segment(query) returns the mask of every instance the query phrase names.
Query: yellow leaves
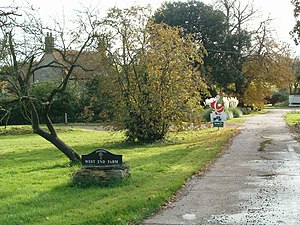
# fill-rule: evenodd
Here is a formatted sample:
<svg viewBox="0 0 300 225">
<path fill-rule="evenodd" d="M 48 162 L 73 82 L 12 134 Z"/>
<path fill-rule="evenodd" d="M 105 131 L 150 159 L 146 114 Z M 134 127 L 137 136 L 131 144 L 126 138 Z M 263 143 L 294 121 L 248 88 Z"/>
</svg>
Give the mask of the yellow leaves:
<svg viewBox="0 0 300 225">
<path fill-rule="evenodd" d="M 245 76 L 249 82 L 246 88 L 246 92 L 244 94 L 244 102 L 249 105 L 252 105 L 260 107 L 264 104 L 264 98 L 270 95 L 272 87 L 283 88 L 287 88 L 294 80 L 295 75 L 292 66 L 293 62 L 289 55 L 284 52 L 279 52 L 274 50 L 267 52 L 261 55 L 252 56 L 243 66 L 243 72 Z"/>
<path fill-rule="evenodd" d="M 7 81 L 0 81 L 0 91 L 3 92 L 7 86 Z"/>
<path fill-rule="evenodd" d="M 244 95 L 244 101 L 246 105 L 254 106 L 257 107 L 262 108 L 264 105 L 265 104 L 264 99 L 265 97 L 270 95 L 271 93 L 271 88 L 266 83 L 262 82 L 255 81 L 250 83 Z"/>
<path fill-rule="evenodd" d="M 164 24 L 151 24 L 148 26 L 149 40 L 149 44 L 146 53 L 145 62 L 149 76 L 149 87 L 152 91 L 152 94 L 160 97 L 154 98 L 164 102 L 163 103 L 167 112 L 169 108 L 174 115 L 174 109 L 193 96 L 199 86 L 204 87 L 203 83 L 199 75 L 199 71 L 196 73 L 197 68 L 193 66 L 195 62 L 202 63 L 201 55 L 203 54 L 201 51 L 203 47 L 193 42 L 190 36 L 184 38 L 180 36 L 181 32 L 179 28 L 170 27 Z M 195 76 L 198 72 L 198 77 Z"/>
<path fill-rule="evenodd" d="M 234 83 L 230 83 L 227 85 L 227 89 L 233 92 L 237 91 L 236 90 L 236 84 Z"/>
<path fill-rule="evenodd" d="M 121 101 L 125 109 L 126 128 L 132 132 L 132 138 L 139 138 L 144 135 L 143 139 L 150 139 L 159 137 L 166 132 L 166 128 L 175 121 L 186 117 L 187 113 L 194 113 L 193 109 L 200 105 L 199 90 L 206 89 L 205 84 L 200 75 L 199 65 L 203 63 L 202 57 L 205 53 L 204 47 L 200 44 L 194 42 L 192 35 L 184 36 L 180 29 L 172 27 L 165 24 L 156 24 L 149 21 L 145 24 L 140 19 L 143 13 L 138 10 L 120 11 L 116 10 L 116 15 L 112 15 L 112 20 L 115 19 L 115 23 L 111 27 L 113 31 L 111 37 L 120 47 L 115 50 L 112 47 L 110 56 L 117 72 L 117 77 L 121 92 Z"/>
</svg>

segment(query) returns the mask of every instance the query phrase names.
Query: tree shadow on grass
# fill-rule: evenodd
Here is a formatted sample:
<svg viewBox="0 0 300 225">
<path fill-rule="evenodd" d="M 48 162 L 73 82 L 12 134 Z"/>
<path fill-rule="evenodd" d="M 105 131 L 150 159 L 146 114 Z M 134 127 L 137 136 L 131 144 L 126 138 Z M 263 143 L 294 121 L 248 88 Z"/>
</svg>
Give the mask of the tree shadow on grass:
<svg viewBox="0 0 300 225">
<path fill-rule="evenodd" d="M 13 167 L 20 165 L 23 167 L 30 168 L 26 171 L 33 172 L 39 170 L 45 170 L 61 168 L 70 167 L 70 162 L 66 156 L 61 152 L 53 146 L 54 147 L 40 148 L 29 151 L 24 151 L 16 149 L 17 150 L 1 154 L 0 153 L 0 158 L 2 167 L 10 167 L 14 165 Z M 175 144 L 174 143 L 158 142 L 150 144 L 139 143 L 132 143 L 124 141 L 116 141 L 114 142 L 105 142 L 97 144 L 89 144 L 79 145 L 73 146 L 76 151 L 80 154 L 88 154 L 92 152 L 97 149 L 102 148 L 106 149 L 114 154 L 129 154 L 133 151 L 147 151 L 147 149 L 158 147 L 167 147 Z M 182 144 L 180 142 L 174 145 L 180 146 Z M 37 166 L 40 162 L 42 166 Z"/>
</svg>

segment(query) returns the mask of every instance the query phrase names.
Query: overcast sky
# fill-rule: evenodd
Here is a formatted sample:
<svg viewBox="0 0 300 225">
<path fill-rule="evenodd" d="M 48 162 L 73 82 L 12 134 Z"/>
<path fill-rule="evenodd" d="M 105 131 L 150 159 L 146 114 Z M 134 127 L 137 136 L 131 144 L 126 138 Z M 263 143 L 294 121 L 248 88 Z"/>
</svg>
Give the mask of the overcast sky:
<svg viewBox="0 0 300 225">
<path fill-rule="evenodd" d="M 6 6 L 9 4 L 21 5 L 27 2 L 32 5 L 39 9 L 40 13 L 44 20 L 47 20 L 53 18 L 62 18 L 62 15 L 65 15 L 66 20 L 70 19 L 74 9 L 80 9 L 82 5 L 89 7 L 96 8 L 100 8 L 104 16 L 106 11 L 106 10 L 114 6 L 121 7 L 129 7 L 132 5 L 141 5 L 145 6 L 149 4 L 155 9 L 159 7 L 164 0 L 1 0 L 1 5 Z M 260 20 L 267 19 L 265 18 L 269 17 L 273 19 L 273 27 L 278 41 L 283 41 L 289 43 L 295 52 L 300 56 L 300 46 L 296 47 L 291 39 L 289 33 L 292 29 L 294 25 L 293 7 L 289 0 L 253 0 L 254 4 L 257 9 L 261 11 Z M 201 0 L 206 4 L 213 4 L 214 0 Z M 242 0 L 242 2 L 246 2 L 249 0 Z"/>
</svg>

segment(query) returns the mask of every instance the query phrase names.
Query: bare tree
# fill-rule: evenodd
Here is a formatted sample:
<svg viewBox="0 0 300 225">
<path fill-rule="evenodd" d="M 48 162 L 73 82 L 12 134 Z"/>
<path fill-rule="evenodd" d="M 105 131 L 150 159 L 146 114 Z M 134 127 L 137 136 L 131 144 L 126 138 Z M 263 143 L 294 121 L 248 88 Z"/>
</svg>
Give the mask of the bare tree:
<svg viewBox="0 0 300 225">
<path fill-rule="evenodd" d="M 9 96 L 9 102 L 22 102 L 24 116 L 30 120 L 34 132 L 53 144 L 73 162 L 80 160 L 80 155 L 74 150 L 60 139 L 54 127 L 49 115 L 54 98 L 65 91 L 71 78 L 78 67 L 84 70 L 87 70 L 80 65 L 79 60 L 83 53 L 91 49 L 94 45 L 97 38 L 96 32 L 97 28 L 100 24 L 97 19 L 91 12 L 87 10 L 83 13 L 82 12 L 77 15 L 77 20 L 72 23 L 78 25 L 67 33 L 64 29 L 52 30 L 48 28 L 44 28 L 42 22 L 37 17 L 34 10 L 24 10 L 18 13 L 12 9 L 7 9 L 7 11 L 1 11 L 0 19 L 5 23 L 1 23 L 2 51 L 3 59 L 1 63 L 2 68 L 1 75 L 1 79 L 8 82 Z M 63 72 L 63 74 L 54 74 L 62 77 L 48 94 L 45 102 L 39 102 L 40 99 L 32 93 L 34 84 L 33 79 L 34 75 L 38 73 L 42 75 L 48 69 L 58 72 Z M 44 38 L 46 32 L 50 32 L 58 39 L 57 45 L 54 44 L 53 40 L 47 48 L 51 47 L 59 60 L 55 60 L 44 63 L 40 63 L 44 53 Z M 46 130 L 41 127 L 42 119 L 46 125 Z M 37 109 L 38 104 L 43 106 L 42 110 Z M 17 16 L 22 18 L 22 20 L 18 20 Z"/>
</svg>

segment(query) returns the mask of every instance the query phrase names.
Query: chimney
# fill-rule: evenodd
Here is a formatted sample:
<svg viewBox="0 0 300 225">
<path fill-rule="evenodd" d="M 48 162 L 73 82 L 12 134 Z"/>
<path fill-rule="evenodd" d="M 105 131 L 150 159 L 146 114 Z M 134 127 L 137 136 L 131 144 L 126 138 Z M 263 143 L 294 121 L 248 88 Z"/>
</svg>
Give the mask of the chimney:
<svg viewBox="0 0 300 225">
<path fill-rule="evenodd" d="M 54 38 L 52 37 L 52 33 L 47 32 L 47 36 L 45 38 L 45 50 L 43 50 L 47 53 L 52 53 L 54 49 Z"/>
</svg>

